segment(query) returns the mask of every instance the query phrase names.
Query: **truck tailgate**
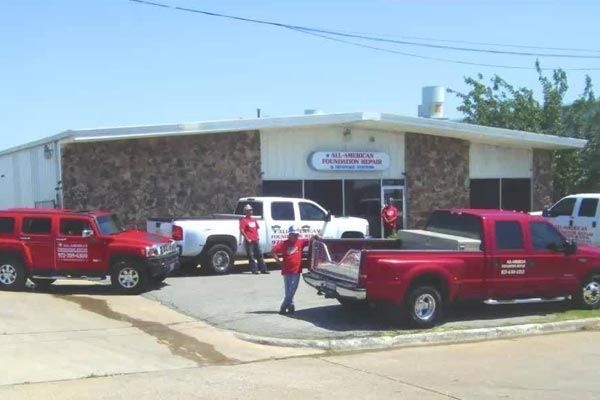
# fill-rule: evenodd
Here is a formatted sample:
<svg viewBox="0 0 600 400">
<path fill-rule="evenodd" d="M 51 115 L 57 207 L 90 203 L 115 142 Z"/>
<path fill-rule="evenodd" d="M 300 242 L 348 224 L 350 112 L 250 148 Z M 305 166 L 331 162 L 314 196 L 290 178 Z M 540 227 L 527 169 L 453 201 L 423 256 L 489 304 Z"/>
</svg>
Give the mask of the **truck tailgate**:
<svg viewBox="0 0 600 400">
<path fill-rule="evenodd" d="M 158 234 L 167 237 L 172 238 L 172 232 L 174 221 L 173 219 L 165 218 L 151 218 L 147 220 L 147 226 L 146 228 L 147 232 Z"/>
</svg>

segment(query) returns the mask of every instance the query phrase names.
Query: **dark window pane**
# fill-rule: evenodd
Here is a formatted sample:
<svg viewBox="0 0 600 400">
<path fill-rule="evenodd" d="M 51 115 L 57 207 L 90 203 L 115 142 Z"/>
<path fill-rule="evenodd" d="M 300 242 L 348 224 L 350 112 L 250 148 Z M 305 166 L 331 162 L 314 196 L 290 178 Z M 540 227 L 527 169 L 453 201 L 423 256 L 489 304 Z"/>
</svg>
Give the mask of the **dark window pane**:
<svg viewBox="0 0 600 400">
<path fill-rule="evenodd" d="M 470 182 L 470 202 L 471 208 L 486 209 L 500 209 L 500 179 L 472 179 Z"/>
<path fill-rule="evenodd" d="M 498 221 L 495 223 L 496 243 L 496 250 L 520 250 L 524 248 L 520 223 L 516 221 Z"/>
<path fill-rule="evenodd" d="M 531 222 L 530 226 L 533 248 L 539 250 L 558 249 L 564 244 L 564 238 L 554 227 L 548 224 L 540 222 Z"/>
<path fill-rule="evenodd" d="M 14 228 L 15 222 L 14 218 L 2 217 L 0 219 L 0 234 L 10 234 L 14 232 Z"/>
<path fill-rule="evenodd" d="M 239 201 L 236 208 L 235 213 L 237 215 L 244 215 L 244 207 L 249 204 L 253 209 L 253 215 L 256 216 L 262 216 L 263 214 L 263 204 L 262 202 L 252 201 Z"/>
<path fill-rule="evenodd" d="M 482 233 L 481 220 L 477 217 L 473 215 L 452 213 L 449 211 L 434 211 L 430 217 L 426 227 L 426 230 L 434 232 L 470 238 L 480 240 L 482 239 Z"/>
<path fill-rule="evenodd" d="M 571 216 L 573 213 L 573 209 L 576 202 L 576 198 L 565 198 L 560 201 L 553 206 L 549 211 L 549 217 L 567 216 Z"/>
<path fill-rule="evenodd" d="M 51 218 L 23 218 L 23 225 L 22 232 L 29 234 L 50 234 L 51 228 Z"/>
<path fill-rule="evenodd" d="M 305 198 L 309 199 L 317 203 L 330 212 L 335 215 L 342 215 L 343 213 L 342 180 L 308 180 L 304 182 Z"/>
<path fill-rule="evenodd" d="M 295 197 L 302 198 L 302 181 L 298 180 L 284 180 L 278 181 L 274 180 L 270 181 L 267 180 L 262 182 L 262 191 L 264 196 L 274 196 L 291 197 Z"/>
<path fill-rule="evenodd" d="M 379 180 L 345 180 L 345 201 L 346 207 L 345 214 L 348 216 L 353 216 L 367 219 L 369 223 L 370 232 L 373 237 L 381 237 L 381 223 L 380 212 L 382 207 L 381 200 L 381 188 Z"/>
<path fill-rule="evenodd" d="M 402 179 L 383 179 L 382 181 L 382 185 L 385 186 L 404 186 L 404 180 Z"/>
<path fill-rule="evenodd" d="M 62 219 L 60 222 L 60 231 L 61 235 L 74 236 L 82 236 L 83 230 L 91 230 L 90 224 L 87 220 L 77 219 Z"/>
<path fill-rule="evenodd" d="M 295 220 L 293 206 L 292 202 L 273 202 L 271 205 L 271 215 L 273 220 L 284 221 L 288 221 Z"/>
<path fill-rule="evenodd" d="M 325 215 L 323 211 L 314 205 L 310 203 L 301 202 L 299 203 L 300 213 L 300 219 L 304 221 L 325 221 Z"/>
<path fill-rule="evenodd" d="M 596 215 L 598 203 L 598 199 L 586 198 L 582 200 L 579 211 L 578 215 L 581 217 L 595 217 Z"/>
<path fill-rule="evenodd" d="M 502 200 L 501 205 L 503 210 L 526 211 L 531 211 L 531 179 L 502 179 Z"/>
</svg>

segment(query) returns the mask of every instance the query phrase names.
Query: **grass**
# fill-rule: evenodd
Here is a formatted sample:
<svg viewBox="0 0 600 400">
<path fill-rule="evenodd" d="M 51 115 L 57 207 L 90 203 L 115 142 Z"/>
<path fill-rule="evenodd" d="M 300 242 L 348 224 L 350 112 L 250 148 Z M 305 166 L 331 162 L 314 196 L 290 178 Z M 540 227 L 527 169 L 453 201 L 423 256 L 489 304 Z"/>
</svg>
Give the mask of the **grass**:
<svg viewBox="0 0 600 400">
<path fill-rule="evenodd" d="M 569 310 L 554 313 L 537 319 L 533 322 L 539 323 L 540 322 L 555 322 L 572 320 L 594 318 L 600 318 L 600 309 L 594 310 L 569 309 Z"/>
</svg>

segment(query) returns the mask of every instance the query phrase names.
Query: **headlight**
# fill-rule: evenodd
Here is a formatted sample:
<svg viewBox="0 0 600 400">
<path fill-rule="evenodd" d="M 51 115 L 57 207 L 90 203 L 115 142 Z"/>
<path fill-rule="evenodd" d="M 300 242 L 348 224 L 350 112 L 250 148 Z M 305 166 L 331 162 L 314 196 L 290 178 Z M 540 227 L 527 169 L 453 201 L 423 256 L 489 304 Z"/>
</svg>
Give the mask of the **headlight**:
<svg viewBox="0 0 600 400">
<path fill-rule="evenodd" d="M 146 257 L 152 257 L 159 256 L 160 254 L 160 248 L 155 246 L 150 246 L 152 247 L 146 247 L 145 249 L 145 253 Z"/>
</svg>

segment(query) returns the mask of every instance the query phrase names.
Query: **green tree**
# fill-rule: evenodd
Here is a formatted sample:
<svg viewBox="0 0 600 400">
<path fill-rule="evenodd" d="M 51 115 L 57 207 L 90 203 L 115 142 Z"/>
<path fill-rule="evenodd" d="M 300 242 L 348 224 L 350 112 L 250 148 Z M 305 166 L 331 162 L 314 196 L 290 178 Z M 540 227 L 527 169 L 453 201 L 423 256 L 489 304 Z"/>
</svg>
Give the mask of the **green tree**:
<svg viewBox="0 0 600 400">
<path fill-rule="evenodd" d="M 536 69 L 542 92 L 542 100 L 537 100 L 532 89 L 522 87 L 518 88 L 497 75 L 493 75 L 488 84 L 480 73 L 476 78 L 466 76 L 465 81 L 470 90 L 465 93 L 449 90 L 461 100 L 458 110 L 464 114 L 464 122 L 488 126 L 588 139 L 588 144 L 585 149 L 577 150 L 558 151 L 554 153 L 555 195 L 559 197 L 568 193 L 592 191 L 600 191 L 600 102 L 595 99 L 591 78 L 587 75 L 584 89 L 579 98 L 569 105 L 564 105 L 564 98 L 568 88 L 567 76 L 564 70 L 555 70 L 550 76 L 546 76 L 536 61 Z"/>
</svg>

